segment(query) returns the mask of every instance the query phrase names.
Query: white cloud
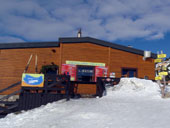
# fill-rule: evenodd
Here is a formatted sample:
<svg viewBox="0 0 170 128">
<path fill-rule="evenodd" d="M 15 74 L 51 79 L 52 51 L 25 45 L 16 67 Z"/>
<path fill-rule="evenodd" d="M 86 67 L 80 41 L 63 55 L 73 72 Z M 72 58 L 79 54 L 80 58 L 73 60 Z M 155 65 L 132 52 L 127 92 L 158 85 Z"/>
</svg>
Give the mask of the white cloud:
<svg viewBox="0 0 170 128">
<path fill-rule="evenodd" d="M 0 43 L 5 43 L 9 42 L 12 43 L 19 42 L 23 42 L 25 41 L 19 38 L 8 36 L 0 36 Z"/>
<path fill-rule="evenodd" d="M 153 35 L 148 38 L 148 40 L 159 39 L 160 39 L 164 38 L 164 34 L 162 33 L 157 33 Z"/>
<path fill-rule="evenodd" d="M 137 38 L 154 39 L 159 39 L 163 38 L 165 33 L 170 31 L 170 14 L 169 16 L 170 8 L 170 1 L 168 0 L 128 0 L 88 0 L 50 0 L 51 1 L 39 0 L 1 0 L 0 9 L 0 35 L 2 35 L 10 38 L 21 37 L 27 41 L 36 41 L 58 40 L 58 37 L 71 36 L 76 36 L 76 31 L 81 27 L 83 32 L 83 36 L 90 36 L 94 37 L 113 41 L 119 39 L 124 40 Z M 8 38 L 2 38 L 0 41 L 4 42 L 8 42 Z M 9 35 L 14 35 L 14 37 L 9 37 Z"/>
</svg>

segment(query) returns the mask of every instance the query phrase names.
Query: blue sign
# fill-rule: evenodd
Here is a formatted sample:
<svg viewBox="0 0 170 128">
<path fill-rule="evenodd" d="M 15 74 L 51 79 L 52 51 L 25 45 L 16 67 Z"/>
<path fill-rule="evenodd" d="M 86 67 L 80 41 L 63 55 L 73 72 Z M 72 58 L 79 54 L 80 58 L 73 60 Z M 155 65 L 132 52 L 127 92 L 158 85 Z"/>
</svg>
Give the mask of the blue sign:
<svg viewBox="0 0 170 128">
<path fill-rule="evenodd" d="M 22 86 L 29 86 L 42 87 L 44 82 L 44 75 L 42 74 L 23 74 L 22 79 Z"/>
</svg>

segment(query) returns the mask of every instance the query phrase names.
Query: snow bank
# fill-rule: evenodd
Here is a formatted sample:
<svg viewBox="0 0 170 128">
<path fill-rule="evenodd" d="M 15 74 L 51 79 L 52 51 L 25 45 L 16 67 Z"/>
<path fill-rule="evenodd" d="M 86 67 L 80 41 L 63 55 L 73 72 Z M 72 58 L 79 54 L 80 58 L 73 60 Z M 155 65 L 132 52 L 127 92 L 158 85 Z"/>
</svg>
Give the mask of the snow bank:
<svg viewBox="0 0 170 128">
<path fill-rule="evenodd" d="M 119 93 L 124 94 L 128 94 L 130 96 L 136 95 L 147 96 L 156 96 L 160 97 L 160 89 L 158 84 L 157 83 L 150 80 L 141 79 L 137 78 L 121 78 L 121 79 L 118 85 L 115 85 L 114 89 L 113 90 L 118 92 Z"/>
<path fill-rule="evenodd" d="M 48 104 L 44 106 L 18 114 L 9 114 L 6 118 L 0 119 L 0 127 L 5 128 L 114 128 L 112 127 L 119 128 L 165 128 L 169 128 L 170 112 L 169 110 L 170 106 L 170 99 L 162 99 L 160 95 L 160 91 L 159 86 L 155 83 L 149 80 L 145 80 L 134 78 L 122 78 L 119 84 L 115 86 L 113 92 L 113 88 L 107 88 L 107 95 L 101 98 L 81 98 L 77 100 L 72 99 L 67 102 L 63 100 Z M 157 96 L 160 98 L 154 99 L 149 96 Z M 138 95 L 144 95 L 140 97 L 135 97 Z"/>
</svg>

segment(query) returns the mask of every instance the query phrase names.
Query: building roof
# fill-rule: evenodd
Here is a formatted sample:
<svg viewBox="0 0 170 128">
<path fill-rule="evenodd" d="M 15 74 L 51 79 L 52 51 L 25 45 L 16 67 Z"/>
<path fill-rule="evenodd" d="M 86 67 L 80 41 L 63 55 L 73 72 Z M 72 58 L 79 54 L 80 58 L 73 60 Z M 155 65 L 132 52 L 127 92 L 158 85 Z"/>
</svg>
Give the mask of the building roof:
<svg viewBox="0 0 170 128">
<path fill-rule="evenodd" d="M 66 38 L 59 38 L 59 42 L 30 42 L 14 43 L 0 43 L 0 49 L 12 49 L 29 48 L 42 48 L 55 47 L 59 47 L 60 45 L 60 43 L 90 43 L 99 45 L 107 47 L 111 47 L 111 48 L 120 50 L 136 54 L 141 55 L 143 56 L 144 52 L 145 51 L 141 50 L 125 46 L 109 42 L 93 38 L 89 37 L 79 37 L 81 38 L 75 37 L 68 37 Z M 151 57 L 154 58 L 158 57 L 157 56 L 156 54 L 152 53 L 151 52 Z"/>
<path fill-rule="evenodd" d="M 13 49 L 28 48 L 40 48 L 55 47 L 59 47 L 59 42 L 22 42 L 20 43 L 0 43 L 0 49 Z"/>
<path fill-rule="evenodd" d="M 111 47 L 111 48 L 120 50 L 136 54 L 144 56 L 142 55 L 144 55 L 144 51 L 142 50 L 137 49 L 130 47 L 125 46 L 113 43 L 101 40 L 89 37 L 85 37 L 77 38 L 70 37 L 68 38 L 59 38 L 59 42 L 64 43 L 91 43 L 107 47 Z M 151 53 L 151 57 L 154 58 L 158 57 L 157 56 L 157 54 Z"/>
</svg>

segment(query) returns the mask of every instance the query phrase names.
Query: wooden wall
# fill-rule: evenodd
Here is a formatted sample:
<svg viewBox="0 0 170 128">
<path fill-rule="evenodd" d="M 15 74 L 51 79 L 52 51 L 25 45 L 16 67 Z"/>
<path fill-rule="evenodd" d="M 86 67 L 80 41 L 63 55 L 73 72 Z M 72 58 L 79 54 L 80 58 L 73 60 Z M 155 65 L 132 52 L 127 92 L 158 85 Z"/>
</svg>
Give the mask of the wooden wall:
<svg viewBox="0 0 170 128">
<path fill-rule="evenodd" d="M 38 69 L 40 70 L 41 66 L 44 65 L 51 64 L 51 62 L 53 62 L 57 65 L 59 65 L 59 70 L 61 74 L 61 65 L 66 63 L 66 60 L 75 61 L 79 61 L 94 62 L 105 63 L 107 67 L 108 65 L 109 70 L 109 74 L 110 72 L 114 72 L 116 73 L 116 77 L 121 77 L 121 70 L 123 67 L 130 68 L 136 68 L 138 71 L 138 77 L 143 78 L 145 77 L 143 76 L 149 76 L 149 79 L 154 79 L 154 64 L 153 59 L 151 59 L 144 61 L 142 56 L 135 54 L 102 46 L 90 43 L 62 43 L 61 42 L 60 47 L 52 48 L 38 48 L 16 49 L 12 49 L 0 50 L 0 89 L 4 88 L 12 84 L 21 80 L 21 77 L 26 65 L 29 58 L 31 54 L 35 55 L 36 53 L 38 56 Z M 96 88 L 95 86 L 87 85 L 80 85 L 78 89 L 78 93 L 85 94 L 92 94 L 96 93 Z M 35 56 L 33 56 L 33 58 L 30 64 L 28 72 L 30 73 L 34 73 L 35 71 Z"/>
<path fill-rule="evenodd" d="M 136 68 L 137 70 L 137 76 L 140 78 L 144 78 L 144 76 L 148 76 L 150 80 L 151 79 L 154 79 L 154 74 L 155 76 L 154 69 L 154 64 L 153 59 L 146 60 L 144 61 L 142 56 L 135 54 L 119 50 L 110 48 L 111 47 L 105 47 L 97 45 L 90 43 L 69 43 L 71 44 L 65 43 L 67 44 L 61 44 L 61 63 L 64 64 L 65 64 L 67 60 L 74 61 L 96 62 L 105 63 L 107 67 L 108 65 L 109 70 L 109 74 L 110 72 L 114 72 L 116 73 L 116 77 L 121 77 L 121 72 L 122 68 Z M 93 92 L 96 88 L 94 86 L 90 86 L 90 87 L 86 85 L 79 85 L 78 93 L 85 94 L 89 93 L 90 94 L 95 93 Z"/>
<path fill-rule="evenodd" d="M 107 66 L 108 64 L 108 48 L 106 47 L 101 46 L 89 43 L 69 43 L 71 44 L 66 43 L 68 44 L 63 44 L 61 45 L 62 49 L 62 55 L 61 53 L 62 63 L 65 63 L 67 59 L 68 60 L 77 61 L 94 62 L 106 63 Z"/>
<path fill-rule="evenodd" d="M 30 64 L 29 68 L 27 72 L 30 73 L 35 73 L 35 56 L 37 53 L 38 57 L 38 70 L 40 71 L 42 65 L 47 65 L 52 63 L 50 62 L 56 63 L 54 64 L 59 65 L 60 48 L 58 47 L 54 48 L 37 48 L 19 49 L 12 49 L 0 50 L 0 89 L 2 89 L 16 82 L 21 81 L 22 74 L 24 70 L 29 58 L 32 53 L 33 55 L 33 57 Z M 13 89 L 16 90 L 17 88 Z M 11 91 L 13 91 L 12 89 Z"/>
<path fill-rule="evenodd" d="M 116 77 L 121 77 L 121 69 L 124 68 L 136 68 L 137 70 L 137 77 L 142 78 L 144 78 L 144 76 L 148 76 L 150 80 L 155 78 L 155 71 L 154 73 L 155 68 L 154 59 L 149 59 L 143 60 L 143 56 L 142 56 L 135 54 L 127 52 L 114 49 L 111 49 L 110 52 L 110 72 L 114 72 L 116 73 Z"/>
</svg>

